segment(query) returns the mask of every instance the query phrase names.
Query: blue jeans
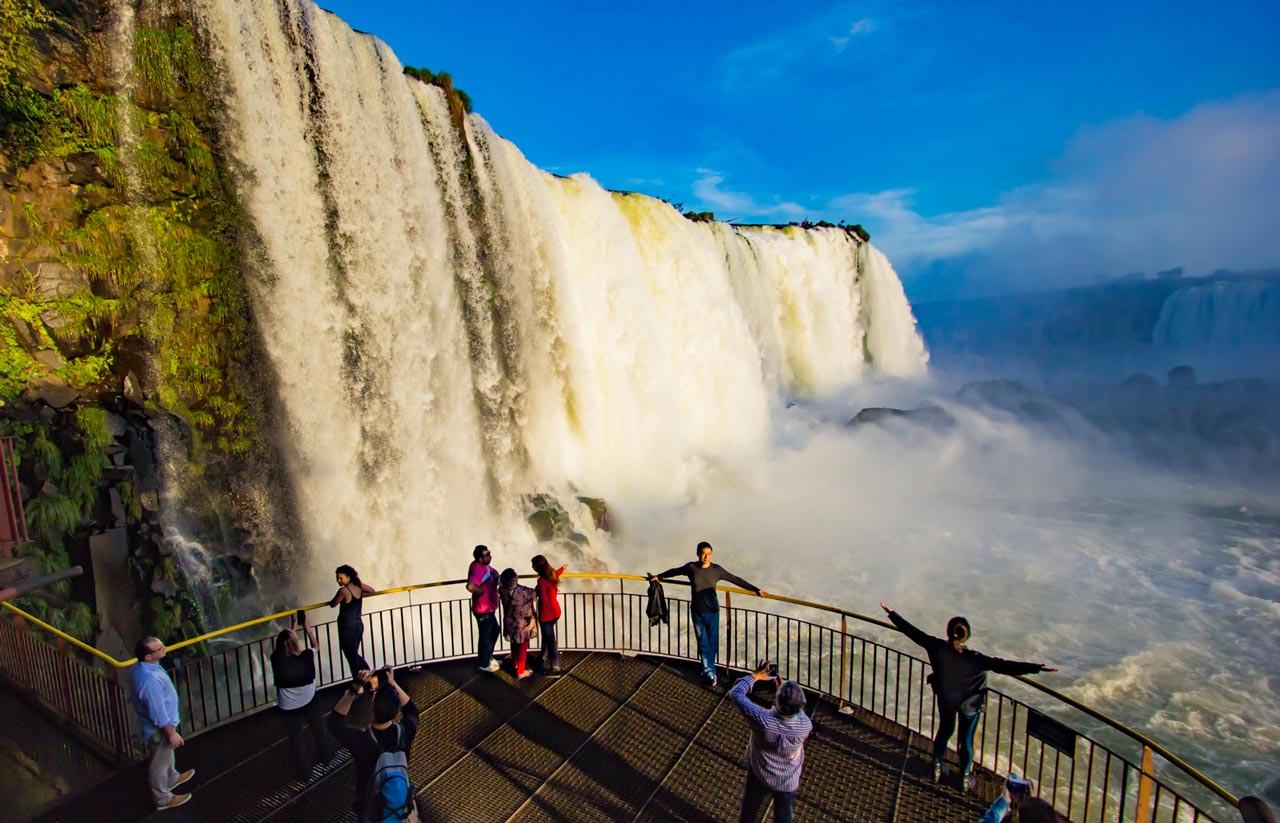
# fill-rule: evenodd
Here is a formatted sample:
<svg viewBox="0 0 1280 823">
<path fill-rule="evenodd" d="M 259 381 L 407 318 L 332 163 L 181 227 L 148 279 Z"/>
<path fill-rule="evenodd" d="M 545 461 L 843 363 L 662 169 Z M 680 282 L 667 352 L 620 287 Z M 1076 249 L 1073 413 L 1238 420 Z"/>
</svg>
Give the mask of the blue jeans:
<svg viewBox="0 0 1280 823">
<path fill-rule="evenodd" d="M 701 662 L 703 676 L 709 679 L 716 679 L 715 663 L 718 652 L 718 643 L 719 611 L 702 613 L 691 612 L 691 616 L 699 654 Z"/>
<path fill-rule="evenodd" d="M 958 749 L 961 774 L 967 774 L 971 771 L 974 757 L 974 739 L 978 722 L 981 716 L 981 712 L 949 711 L 940 709 L 939 722 L 933 749 L 933 761 L 939 763 L 943 762 L 948 742 L 956 729 L 957 717 L 959 721 Z"/>
<path fill-rule="evenodd" d="M 493 651 L 500 633 L 500 629 L 496 617 L 493 613 L 475 615 L 479 632 L 477 644 L 477 656 L 478 664 L 482 667 L 489 666 L 493 656 Z"/>
<path fill-rule="evenodd" d="M 544 670 L 560 668 L 560 658 L 558 646 L 558 640 L 556 632 L 558 619 L 547 621 L 540 621 L 541 633 L 542 663 Z"/>
</svg>

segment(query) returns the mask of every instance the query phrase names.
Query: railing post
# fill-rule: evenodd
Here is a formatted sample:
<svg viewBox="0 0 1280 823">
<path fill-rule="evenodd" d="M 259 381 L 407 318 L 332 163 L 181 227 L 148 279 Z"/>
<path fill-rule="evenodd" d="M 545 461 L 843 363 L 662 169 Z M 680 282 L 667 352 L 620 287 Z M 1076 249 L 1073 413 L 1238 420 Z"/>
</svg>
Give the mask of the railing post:
<svg viewBox="0 0 1280 823">
<path fill-rule="evenodd" d="M 621 623 L 621 638 L 620 651 L 625 655 L 628 649 L 627 644 L 627 605 L 624 588 L 624 580 L 619 578 L 618 582 L 619 590 L 619 601 L 620 607 L 618 611 L 620 615 Z"/>
<path fill-rule="evenodd" d="M 1152 777 L 1154 769 L 1153 750 L 1149 747 L 1144 745 L 1143 749 L 1139 779 L 1137 805 L 1135 823 L 1151 823 L 1152 815 L 1152 807 L 1151 802 L 1154 783 Z"/>
<path fill-rule="evenodd" d="M 848 642 L 847 627 L 847 617 L 842 614 L 841 619 L 840 673 L 840 683 L 838 697 L 838 708 L 842 710 L 846 706 L 845 696 L 847 681 L 847 674 L 846 655 Z"/>
<path fill-rule="evenodd" d="M 728 677 L 727 670 L 732 664 L 734 657 L 734 644 L 733 617 L 730 592 L 726 592 L 725 602 L 726 616 L 726 678 Z"/>
</svg>

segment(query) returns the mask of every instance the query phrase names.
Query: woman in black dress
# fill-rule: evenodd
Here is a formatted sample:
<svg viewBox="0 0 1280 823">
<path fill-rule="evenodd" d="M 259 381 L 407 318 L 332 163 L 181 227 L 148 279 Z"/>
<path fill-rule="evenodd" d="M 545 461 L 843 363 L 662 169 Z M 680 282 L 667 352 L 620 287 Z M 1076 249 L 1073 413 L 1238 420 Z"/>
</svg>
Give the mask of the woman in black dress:
<svg viewBox="0 0 1280 823">
<path fill-rule="evenodd" d="M 374 593 L 376 589 L 360 581 L 357 571 L 353 567 L 344 564 L 336 568 L 336 580 L 340 588 L 329 603 L 330 607 L 340 607 L 337 622 L 340 649 L 345 658 L 352 676 L 371 668 L 360 652 L 364 628 L 362 617 L 362 600 L 364 595 Z"/>
</svg>

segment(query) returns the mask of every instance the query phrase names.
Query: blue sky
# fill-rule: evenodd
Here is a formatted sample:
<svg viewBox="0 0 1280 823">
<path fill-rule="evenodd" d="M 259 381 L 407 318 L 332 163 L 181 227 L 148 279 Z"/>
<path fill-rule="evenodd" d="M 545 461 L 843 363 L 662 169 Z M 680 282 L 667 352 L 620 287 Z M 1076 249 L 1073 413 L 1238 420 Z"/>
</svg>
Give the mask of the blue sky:
<svg viewBox="0 0 1280 823">
<path fill-rule="evenodd" d="M 742 222 L 784 222 L 806 218 L 861 222 L 896 264 L 914 300 L 1092 283 L 1103 277 L 1184 266 L 1189 273 L 1280 266 L 1280 2 L 1047 3 L 981 2 L 851 2 L 795 4 L 734 2 L 411 4 L 386 0 L 327 0 L 320 5 L 389 43 L 403 63 L 450 72 L 484 117 L 539 167 L 560 173 L 586 172 L 609 188 L 639 191 Z"/>
</svg>

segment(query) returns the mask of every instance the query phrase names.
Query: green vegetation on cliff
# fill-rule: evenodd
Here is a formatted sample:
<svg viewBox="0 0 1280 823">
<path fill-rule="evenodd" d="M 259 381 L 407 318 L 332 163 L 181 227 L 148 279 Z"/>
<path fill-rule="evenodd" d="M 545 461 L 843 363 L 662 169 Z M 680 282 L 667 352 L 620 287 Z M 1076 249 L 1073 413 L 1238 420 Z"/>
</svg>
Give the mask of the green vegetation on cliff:
<svg viewBox="0 0 1280 823">
<path fill-rule="evenodd" d="M 406 65 L 403 70 L 406 75 L 427 84 L 436 86 L 442 89 L 452 117 L 456 123 L 460 123 L 464 115 L 472 111 L 472 101 L 468 94 L 460 89 L 454 87 L 451 75 L 447 72 L 436 73 L 426 68 L 418 68 Z"/>
<path fill-rule="evenodd" d="M 247 298 L 239 271 L 239 215 L 211 143 L 212 117 L 206 97 L 207 75 L 191 30 L 175 22 L 137 29 L 134 46 L 134 89 L 130 100 L 87 86 L 85 79 L 41 94 L 27 81 L 39 56 L 32 36 L 53 21 L 35 0 L 6 0 L 0 19 L 0 43 L 17 44 L 0 64 L 0 138 L 12 169 L 5 194 L 22 215 L 17 227 L 22 242 L 9 240 L 11 264 L 0 279 L 0 403 L 11 403 L 40 378 L 89 394 L 119 390 L 129 369 L 143 368 L 142 382 L 152 385 L 158 405 L 185 418 L 204 444 L 224 454 L 244 453 L 253 447 L 256 433 L 235 368 L 248 358 L 251 330 Z M 51 196 L 46 182 L 51 178 L 64 196 Z M 39 192 L 27 179 L 39 178 L 47 187 Z"/>
</svg>

